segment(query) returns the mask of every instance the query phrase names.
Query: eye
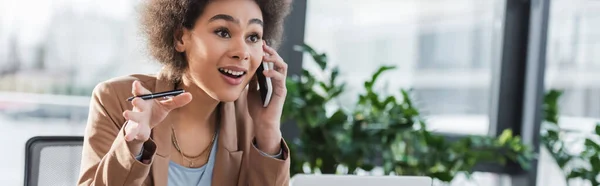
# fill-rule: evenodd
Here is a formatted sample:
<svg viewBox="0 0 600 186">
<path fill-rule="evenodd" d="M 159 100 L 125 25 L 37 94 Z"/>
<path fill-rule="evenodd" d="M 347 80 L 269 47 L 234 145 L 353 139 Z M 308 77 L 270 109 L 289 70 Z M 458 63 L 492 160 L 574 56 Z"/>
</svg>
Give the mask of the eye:
<svg viewBox="0 0 600 186">
<path fill-rule="evenodd" d="M 230 38 L 231 36 L 228 29 L 226 28 L 219 28 L 214 31 L 214 32 L 217 36 L 225 38 Z"/>
<path fill-rule="evenodd" d="M 248 36 L 247 40 L 250 42 L 255 43 L 260 41 L 261 39 L 261 37 L 257 34 L 250 34 L 252 35 Z"/>
</svg>

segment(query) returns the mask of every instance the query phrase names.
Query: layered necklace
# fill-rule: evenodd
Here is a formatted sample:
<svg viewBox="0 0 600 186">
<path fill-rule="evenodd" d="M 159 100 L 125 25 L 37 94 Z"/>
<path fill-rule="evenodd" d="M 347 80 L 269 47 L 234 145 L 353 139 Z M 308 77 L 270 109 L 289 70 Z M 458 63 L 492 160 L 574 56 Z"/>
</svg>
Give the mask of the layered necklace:
<svg viewBox="0 0 600 186">
<path fill-rule="evenodd" d="M 180 147 L 173 127 L 171 127 L 172 131 L 171 140 L 176 150 L 178 151 L 182 158 L 182 161 L 187 161 L 188 163 L 188 167 L 191 168 L 195 166 L 195 162 L 199 161 L 202 156 L 208 152 L 207 156 L 206 161 L 202 162 L 200 162 L 206 164 L 209 160 L 213 145 L 215 140 L 216 130 L 213 134 L 211 141 L 207 147 L 198 155 L 194 156 L 190 156 L 185 154 Z"/>
<path fill-rule="evenodd" d="M 206 164 L 209 160 L 212 149 L 215 139 L 215 137 L 218 131 L 217 129 L 220 125 L 220 120 L 221 116 L 220 114 L 221 104 L 218 104 L 217 108 L 215 130 L 212 136 L 211 141 L 209 144 L 199 155 L 195 156 L 190 156 L 185 154 L 180 147 L 179 143 L 177 139 L 173 125 L 171 126 L 172 136 L 171 134 L 171 139 L 172 143 L 181 156 L 182 160 L 182 164 L 185 160 L 186 161 L 188 162 L 188 166 L 189 168 L 193 168 L 196 164 L 194 163 L 199 161 L 202 156 L 208 152 L 207 156 L 206 161 L 200 162 Z M 177 85 L 182 82 L 175 82 L 175 87 L 173 88 L 177 89 Z"/>
</svg>

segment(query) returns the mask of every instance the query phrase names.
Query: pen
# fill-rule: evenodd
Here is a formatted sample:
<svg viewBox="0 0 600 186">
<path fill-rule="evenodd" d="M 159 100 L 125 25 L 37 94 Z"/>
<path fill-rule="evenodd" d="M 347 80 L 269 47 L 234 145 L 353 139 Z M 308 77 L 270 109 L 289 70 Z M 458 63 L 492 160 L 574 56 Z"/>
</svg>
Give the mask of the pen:
<svg viewBox="0 0 600 186">
<path fill-rule="evenodd" d="M 127 101 L 131 101 L 136 98 L 140 98 L 144 100 L 152 99 L 156 98 L 160 98 L 170 96 L 176 96 L 185 92 L 183 89 L 177 89 L 179 90 L 175 90 L 169 91 L 156 93 L 148 94 L 137 96 L 133 96 L 128 98 Z"/>
</svg>

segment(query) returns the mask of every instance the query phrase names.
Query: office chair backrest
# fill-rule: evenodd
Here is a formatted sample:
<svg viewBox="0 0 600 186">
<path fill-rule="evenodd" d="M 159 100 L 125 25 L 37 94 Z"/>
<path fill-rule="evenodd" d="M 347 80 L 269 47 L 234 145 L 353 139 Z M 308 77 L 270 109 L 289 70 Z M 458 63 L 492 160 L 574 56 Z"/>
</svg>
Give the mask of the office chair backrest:
<svg viewBox="0 0 600 186">
<path fill-rule="evenodd" d="M 83 137 L 77 136 L 37 136 L 28 140 L 26 144 L 25 171 L 25 175 L 24 186 L 53 186 L 76 185 L 80 168 L 81 154 L 83 141 Z"/>
</svg>

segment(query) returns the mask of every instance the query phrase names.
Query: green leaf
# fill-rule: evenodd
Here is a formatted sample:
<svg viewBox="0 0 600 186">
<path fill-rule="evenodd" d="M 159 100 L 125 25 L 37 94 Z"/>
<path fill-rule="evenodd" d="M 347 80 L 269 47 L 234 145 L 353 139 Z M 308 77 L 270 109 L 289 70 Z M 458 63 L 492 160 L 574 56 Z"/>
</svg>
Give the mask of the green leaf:
<svg viewBox="0 0 600 186">
<path fill-rule="evenodd" d="M 412 103 L 411 98 L 409 95 L 409 91 L 402 89 L 401 88 L 401 93 L 403 98 L 403 102 L 409 106 L 410 107 L 412 107 Z"/>
<path fill-rule="evenodd" d="M 348 118 L 348 116 L 342 111 L 344 110 L 338 110 L 328 119 L 327 124 L 326 123 L 327 128 L 331 128 L 335 125 L 341 126 L 347 122 Z"/>
<path fill-rule="evenodd" d="M 397 68 L 394 66 L 383 66 L 381 67 L 373 74 L 371 79 L 370 82 L 374 84 L 378 78 L 383 72 Z"/>
<path fill-rule="evenodd" d="M 507 143 L 512 137 L 512 131 L 508 129 L 507 129 L 502 132 L 503 133 L 499 136 L 499 140 L 498 138 L 500 144 L 502 145 Z"/>
<path fill-rule="evenodd" d="M 389 175 L 393 170 L 393 164 L 390 162 L 385 162 L 383 166 L 384 171 L 385 175 Z"/>
<path fill-rule="evenodd" d="M 313 56 L 313 57 L 315 60 L 319 65 L 321 70 L 325 70 L 327 66 L 327 56 L 324 52 L 323 54 L 321 54 L 317 56 Z"/>
<path fill-rule="evenodd" d="M 530 161 L 526 159 L 522 156 L 518 156 L 517 159 L 517 161 L 521 166 L 524 170 L 528 170 L 530 169 L 530 165 L 529 163 Z"/>
<path fill-rule="evenodd" d="M 324 82 L 319 82 L 319 86 L 326 92 L 329 92 L 330 88 L 331 87 L 327 86 Z"/>
<path fill-rule="evenodd" d="M 561 169 L 565 167 L 565 166 L 572 158 L 573 157 L 566 155 L 568 154 L 564 154 L 562 155 L 556 155 L 559 157 L 555 157 L 555 159 L 558 165 Z"/>
<path fill-rule="evenodd" d="M 561 95 L 562 95 L 562 91 L 556 90 L 550 90 L 545 94 L 544 99 L 543 107 L 544 113 L 544 120 L 553 124 L 557 125 L 558 123 L 558 115 L 559 111 L 558 106 L 558 100 Z"/>
<path fill-rule="evenodd" d="M 301 45 L 297 45 L 293 48 L 297 51 L 309 53 L 313 58 L 315 62 L 319 65 L 320 69 L 323 70 L 326 68 L 326 63 L 327 59 L 325 54 L 320 54 L 315 51 L 312 47 L 307 44 L 303 44 Z"/>
<path fill-rule="evenodd" d="M 568 174 L 567 179 L 569 180 L 573 178 L 577 178 L 582 177 L 585 175 L 585 170 L 581 168 L 576 168 L 574 169 Z"/>
<path fill-rule="evenodd" d="M 594 156 L 596 157 L 592 157 L 590 160 L 590 163 L 592 167 L 593 170 L 596 171 L 600 171 L 600 160 L 598 156 Z"/>
<path fill-rule="evenodd" d="M 367 82 L 364 82 L 364 86 L 367 92 L 371 92 L 372 90 L 373 83 L 369 81 L 365 81 Z"/>
<path fill-rule="evenodd" d="M 595 129 L 595 131 L 596 135 L 600 135 L 600 123 L 597 123 Z"/>
<path fill-rule="evenodd" d="M 584 146 L 585 144 L 586 148 L 591 148 L 595 150 L 596 152 L 600 152 L 600 145 L 599 145 L 595 142 L 590 139 L 585 139 Z"/>
<path fill-rule="evenodd" d="M 371 102 L 371 105 L 372 103 L 374 107 L 378 109 L 382 109 L 381 105 L 380 107 L 379 99 L 377 94 L 368 94 L 369 101 Z"/>
<path fill-rule="evenodd" d="M 361 168 L 366 171 L 372 171 L 370 170 L 374 169 L 375 166 L 371 164 L 364 164 Z"/>
<path fill-rule="evenodd" d="M 331 85 L 335 84 L 335 80 L 336 80 L 339 74 L 339 68 L 335 67 L 336 68 L 333 68 L 331 73 L 330 82 Z"/>
<path fill-rule="evenodd" d="M 344 83 L 334 89 L 331 93 L 329 99 L 333 99 L 338 97 L 345 89 L 346 84 Z"/>
<path fill-rule="evenodd" d="M 448 182 L 453 181 L 451 180 L 455 177 L 449 172 L 437 172 L 430 175 L 430 176 L 444 182 Z"/>
<path fill-rule="evenodd" d="M 386 98 L 383 103 L 383 107 L 385 107 L 389 105 L 390 104 L 396 104 L 396 100 L 395 97 L 391 96 L 390 96 Z"/>
<path fill-rule="evenodd" d="M 558 140 L 559 136 L 557 131 L 554 131 L 550 130 L 546 132 L 548 133 L 547 136 L 550 140 Z"/>
</svg>

